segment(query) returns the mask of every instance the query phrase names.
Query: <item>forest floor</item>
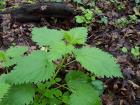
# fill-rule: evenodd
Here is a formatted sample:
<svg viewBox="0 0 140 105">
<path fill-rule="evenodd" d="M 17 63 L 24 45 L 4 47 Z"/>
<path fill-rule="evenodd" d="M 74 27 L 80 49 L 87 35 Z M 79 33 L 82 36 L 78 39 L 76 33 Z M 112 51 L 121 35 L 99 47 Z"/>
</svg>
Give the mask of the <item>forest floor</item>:
<svg viewBox="0 0 140 105">
<path fill-rule="evenodd" d="M 135 15 L 133 8 L 137 5 L 136 4 L 134 0 L 120 0 L 120 3 L 124 6 L 120 6 L 120 8 L 113 3 L 108 0 L 99 0 L 96 2 L 96 6 L 102 10 L 102 13 L 100 17 L 99 15 L 95 15 L 95 20 L 88 26 L 89 32 L 89 37 L 87 41 L 87 43 L 91 45 L 91 46 L 95 46 L 104 50 L 110 53 L 117 58 L 118 63 L 121 65 L 121 69 L 125 78 L 122 80 L 116 78 L 112 79 L 108 79 L 106 78 L 101 80 L 105 82 L 105 90 L 103 95 L 102 96 L 102 100 L 104 105 L 140 105 L 140 55 L 135 57 L 133 53 L 132 55 L 132 48 L 137 47 L 135 46 L 140 47 L 140 15 L 136 14 L 137 16 L 137 22 L 125 24 L 125 22 L 123 27 L 118 27 L 121 23 L 112 24 L 114 23 L 112 22 L 123 17 L 124 18 L 128 18 L 130 14 L 131 15 Z M 67 30 L 74 27 L 81 26 L 81 25 L 76 23 L 74 19 L 58 19 L 55 21 L 57 19 L 51 18 L 49 18 L 44 21 L 42 21 L 39 23 L 22 23 L 14 22 L 7 31 L 3 32 L 0 32 L 1 39 L 0 46 L 1 49 L 6 49 L 13 45 L 26 45 L 30 47 L 30 49 L 37 49 L 37 46 L 32 42 L 31 37 L 31 29 L 34 27 L 41 27 L 46 26 L 50 28 Z M 108 21 L 105 25 L 97 21 L 99 21 L 101 16 L 103 16 L 108 17 Z M 9 20 L 7 17 L 7 21 Z"/>
</svg>

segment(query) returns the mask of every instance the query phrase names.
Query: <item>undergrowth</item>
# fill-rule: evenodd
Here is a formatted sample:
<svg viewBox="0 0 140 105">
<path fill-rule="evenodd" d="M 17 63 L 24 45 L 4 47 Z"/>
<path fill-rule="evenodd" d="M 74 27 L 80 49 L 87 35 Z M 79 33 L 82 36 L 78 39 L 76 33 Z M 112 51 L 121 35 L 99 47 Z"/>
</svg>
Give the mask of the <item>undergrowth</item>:
<svg viewBox="0 0 140 105">
<path fill-rule="evenodd" d="M 5 69 L 5 73 L 0 76 L 0 105 L 60 105 L 102 105 L 101 98 L 100 98 L 103 92 L 104 88 L 103 82 L 99 80 L 96 80 L 96 77 L 101 78 L 107 77 L 108 78 L 119 77 L 123 77 L 119 66 L 117 63 L 115 58 L 110 54 L 101 50 L 101 49 L 87 45 L 86 42 L 88 34 L 87 28 L 83 27 L 78 27 L 68 30 L 69 31 L 61 30 L 49 29 L 45 27 L 40 28 L 33 28 L 32 33 L 32 39 L 40 48 L 31 52 L 28 51 L 28 47 L 24 46 L 17 46 L 11 47 L 5 51 L 0 51 L 0 56 L 1 66 Z"/>
</svg>

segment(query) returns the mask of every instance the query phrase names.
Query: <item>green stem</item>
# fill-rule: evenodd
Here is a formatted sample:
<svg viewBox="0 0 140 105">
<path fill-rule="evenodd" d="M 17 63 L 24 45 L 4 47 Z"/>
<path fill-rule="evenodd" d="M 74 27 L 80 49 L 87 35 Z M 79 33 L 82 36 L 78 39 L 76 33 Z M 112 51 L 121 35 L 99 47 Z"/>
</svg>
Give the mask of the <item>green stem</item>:
<svg viewBox="0 0 140 105">
<path fill-rule="evenodd" d="M 62 87 L 63 88 L 64 88 L 70 91 L 71 93 L 71 89 L 65 86 L 66 85 L 68 84 L 64 84 L 62 85 L 58 83 L 55 83 L 58 85 L 57 89 Z"/>
<path fill-rule="evenodd" d="M 61 62 L 58 66 L 58 68 L 54 75 L 53 75 L 52 79 L 56 79 L 55 78 L 59 72 L 63 67 L 63 65 L 67 57 L 67 55 L 65 55 Z"/>
<path fill-rule="evenodd" d="M 64 65 L 64 67 L 69 65 L 76 61 L 77 60 L 74 60 Z"/>
</svg>

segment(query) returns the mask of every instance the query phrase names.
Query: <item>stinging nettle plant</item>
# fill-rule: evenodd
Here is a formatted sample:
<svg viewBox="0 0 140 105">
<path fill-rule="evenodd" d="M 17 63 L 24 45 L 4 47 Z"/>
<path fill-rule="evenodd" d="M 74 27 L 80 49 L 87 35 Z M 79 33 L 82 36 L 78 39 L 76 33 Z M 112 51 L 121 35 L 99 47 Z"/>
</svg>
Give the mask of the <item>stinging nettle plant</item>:
<svg viewBox="0 0 140 105">
<path fill-rule="evenodd" d="M 1 66 L 6 69 L 5 74 L 0 75 L 0 105 L 60 105 L 101 105 L 101 101 L 100 97 L 103 91 L 103 83 L 99 80 L 94 79 L 97 77 L 103 78 L 106 77 L 110 78 L 115 77 L 123 77 L 120 68 L 115 59 L 112 55 L 97 48 L 88 46 L 86 43 L 88 32 L 87 28 L 83 27 L 78 27 L 68 30 L 70 31 L 50 29 L 43 27 L 41 28 L 33 28 L 32 33 L 32 40 L 38 44 L 41 50 L 35 50 L 29 53 L 27 47 L 23 46 L 19 46 L 11 47 L 6 51 L 1 51 L 0 56 Z M 78 63 L 82 66 L 79 68 L 72 65 Z M 77 45 L 81 45 L 83 47 L 77 47 Z M 69 66 L 74 66 L 71 70 Z"/>
</svg>

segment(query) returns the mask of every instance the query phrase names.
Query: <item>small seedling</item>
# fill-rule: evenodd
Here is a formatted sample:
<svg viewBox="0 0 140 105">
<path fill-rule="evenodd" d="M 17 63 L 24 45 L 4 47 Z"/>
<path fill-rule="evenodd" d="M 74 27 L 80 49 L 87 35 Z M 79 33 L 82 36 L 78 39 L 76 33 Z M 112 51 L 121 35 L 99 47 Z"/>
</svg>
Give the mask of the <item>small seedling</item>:
<svg viewBox="0 0 140 105">
<path fill-rule="evenodd" d="M 92 10 L 88 9 L 85 9 L 81 7 L 81 9 L 83 13 L 83 15 L 81 15 L 75 16 L 76 21 L 77 23 L 87 25 L 91 23 L 94 19 L 93 13 Z"/>
<path fill-rule="evenodd" d="M 123 53 L 127 53 L 128 51 L 129 50 L 125 47 L 124 47 L 121 49 Z"/>
<path fill-rule="evenodd" d="M 129 19 L 130 23 L 134 23 L 133 24 L 137 23 L 138 19 L 136 15 L 129 15 L 129 17 L 130 21 Z"/>
<path fill-rule="evenodd" d="M 99 23 L 107 25 L 108 23 L 108 17 L 104 16 L 100 18 L 102 19 L 99 21 Z"/>
<path fill-rule="evenodd" d="M 140 47 L 136 46 L 131 49 L 131 54 L 135 57 L 136 57 L 140 56 Z"/>
<path fill-rule="evenodd" d="M 6 4 L 5 0 L 0 0 L 0 11 L 4 9 L 6 5 Z"/>
<path fill-rule="evenodd" d="M 117 0 L 110 0 L 110 2 L 114 4 L 118 11 L 121 11 L 125 9 L 125 5 L 123 4 L 124 3 Z"/>
<path fill-rule="evenodd" d="M 129 23 L 128 19 L 126 17 L 122 17 L 116 20 L 115 21 L 114 23 L 116 27 L 121 28 L 122 28 L 126 27 Z"/>
<path fill-rule="evenodd" d="M 124 10 L 125 9 L 125 5 L 121 2 L 120 1 L 117 5 L 117 10 L 120 11 Z"/>
<path fill-rule="evenodd" d="M 94 14 L 95 14 L 99 15 L 103 13 L 101 9 L 96 6 L 95 5 Z"/>
</svg>

